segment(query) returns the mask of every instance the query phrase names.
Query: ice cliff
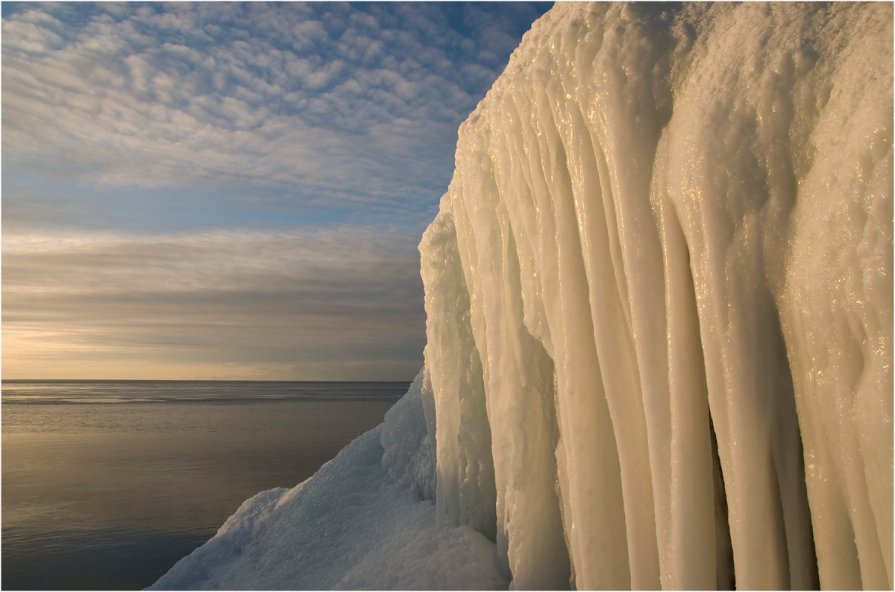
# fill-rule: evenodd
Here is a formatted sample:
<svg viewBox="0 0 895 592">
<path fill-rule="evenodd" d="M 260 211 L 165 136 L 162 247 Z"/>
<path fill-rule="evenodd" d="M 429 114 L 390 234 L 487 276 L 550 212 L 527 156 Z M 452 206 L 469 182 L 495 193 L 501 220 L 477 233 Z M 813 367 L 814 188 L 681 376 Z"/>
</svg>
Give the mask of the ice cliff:
<svg viewBox="0 0 895 592">
<path fill-rule="evenodd" d="M 453 181 L 420 245 L 428 334 L 425 371 L 382 427 L 360 438 L 301 487 L 265 493 L 247 502 L 214 539 L 175 566 L 157 587 L 366 587 L 667 588 L 891 588 L 893 547 L 892 370 L 892 4 L 785 4 L 611 5 L 559 4 L 534 25 L 487 96 L 460 129 Z"/>
</svg>

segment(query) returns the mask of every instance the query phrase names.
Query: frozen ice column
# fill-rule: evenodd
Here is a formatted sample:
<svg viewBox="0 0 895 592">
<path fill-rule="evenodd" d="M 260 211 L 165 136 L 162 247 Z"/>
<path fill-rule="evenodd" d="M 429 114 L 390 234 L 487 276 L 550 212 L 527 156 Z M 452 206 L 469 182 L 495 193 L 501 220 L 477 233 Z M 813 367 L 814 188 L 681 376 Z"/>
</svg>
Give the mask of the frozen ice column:
<svg viewBox="0 0 895 592">
<path fill-rule="evenodd" d="M 470 524 L 495 540 L 516 587 L 724 587 L 778 588 L 799 587 L 892 587 L 892 527 L 892 9 L 890 5 L 559 5 L 533 26 L 498 81 L 460 130 L 454 178 L 421 245 L 428 320 L 426 362 L 435 398 L 439 518 L 448 524 Z"/>
</svg>

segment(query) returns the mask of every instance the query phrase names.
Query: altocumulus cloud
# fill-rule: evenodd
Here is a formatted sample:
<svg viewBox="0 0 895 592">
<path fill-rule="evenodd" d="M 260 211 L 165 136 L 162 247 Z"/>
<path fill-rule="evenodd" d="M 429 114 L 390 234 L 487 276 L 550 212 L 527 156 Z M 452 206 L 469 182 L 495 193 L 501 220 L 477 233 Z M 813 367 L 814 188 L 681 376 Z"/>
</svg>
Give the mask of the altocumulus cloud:
<svg viewBox="0 0 895 592">
<path fill-rule="evenodd" d="M 484 94 L 531 22 L 548 8 L 546 4 L 374 3 L 3 3 L 3 9 L 3 369 L 6 377 L 410 379 L 423 360 L 424 323 L 416 244 L 451 176 L 457 127 Z"/>
<path fill-rule="evenodd" d="M 528 5 L 461 6 L 417 4 L 223 3 L 5 5 L 3 24 L 3 165 L 15 177 L 54 177 L 106 187 L 237 186 L 262 197 L 334 209 L 349 219 L 363 206 L 378 218 L 420 223 L 434 213 L 435 199 L 448 182 L 457 126 L 479 100 L 538 11 Z"/>
</svg>

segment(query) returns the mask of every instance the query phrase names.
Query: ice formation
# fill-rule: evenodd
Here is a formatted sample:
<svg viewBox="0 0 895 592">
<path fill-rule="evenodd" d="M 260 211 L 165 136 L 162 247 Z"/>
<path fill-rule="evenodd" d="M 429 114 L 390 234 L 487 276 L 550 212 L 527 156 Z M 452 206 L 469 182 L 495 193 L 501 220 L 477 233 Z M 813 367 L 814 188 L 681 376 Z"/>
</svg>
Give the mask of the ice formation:
<svg viewBox="0 0 895 592">
<path fill-rule="evenodd" d="M 533 27 L 486 98 L 460 129 L 454 178 L 421 245 L 428 325 L 426 360 L 437 402 L 438 518 L 442 524 L 469 524 L 490 535 L 488 507 L 495 507 L 497 548 L 517 588 L 577 586 L 581 588 L 712 588 L 813 588 L 847 588 L 892 586 L 892 5 L 747 5 L 558 5 Z"/>
<path fill-rule="evenodd" d="M 433 494 L 435 474 L 432 438 L 432 397 L 421 372 L 407 393 L 387 414 L 384 424 L 356 439 L 308 480 L 294 488 L 263 491 L 245 502 L 206 544 L 178 562 L 152 589 L 380 589 L 449 589 L 506 588 L 508 579 L 500 569 L 493 542 L 467 525 L 450 529 L 437 529 Z"/>
<path fill-rule="evenodd" d="M 428 337 L 425 374 L 380 429 L 357 440 L 299 489 L 261 494 L 245 505 L 208 544 L 173 568 L 159 586 L 338 587 L 693 588 L 892 588 L 892 4 L 559 4 L 534 25 L 487 96 L 460 129 L 454 179 L 420 245 Z"/>
</svg>

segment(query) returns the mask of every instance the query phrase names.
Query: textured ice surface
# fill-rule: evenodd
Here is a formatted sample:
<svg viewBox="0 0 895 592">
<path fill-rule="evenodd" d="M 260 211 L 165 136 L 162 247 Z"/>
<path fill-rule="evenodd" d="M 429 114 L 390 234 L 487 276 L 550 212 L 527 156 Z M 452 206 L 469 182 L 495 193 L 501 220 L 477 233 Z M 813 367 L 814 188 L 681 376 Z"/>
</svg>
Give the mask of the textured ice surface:
<svg viewBox="0 0 895 592">
<path fill-rule="evenodd" d="M 179 563 L 158 583 L 158 587 L 301 588 L 485 588 L 512 585 L 518 588 L 687 588 L 892 587 L 892 4 L 559 4 L 532 27 L 496 84 L 460 129 L 454 178 L 420 246 L 427 316 L 426 374 L 388 415 L 385 424 L 355 441 L 301 487 L 265 492 L 245 503 L 210 542 Z"/>
<path fill-rule="evenodd" d="M 426 394 L 422 371 L 406 395 L 388 412 L 384 424 L 356 439 L 308 480 L 294 488 L 264 491 L 243 503 L 210 541 L 179 562 L 152 587 L 158 589 L 435 589 L 505 588 L 508 582 L 498 563 L 494 544 L 469 526 L 438 529 L 431 495 L 434 490 L 434 455 L 424 411 Z"/>
<path fill-rule="evenodd" d="M 576 585 L 581 588 L 699 588 L 732 585 L 749 588 L 824 587 L 892 587 L 892 6 L 887 4 L 812 5 L 722 4 L 676 5 L 559 4 L 531 28 L 505 71 L 460 130 L 454 178 L 421 245 L 429 335 L 425 360 L 436 398 L 439 522 L 479 526 L 494 495 L 498 551 L 518 588 Z"/>
</svg>

